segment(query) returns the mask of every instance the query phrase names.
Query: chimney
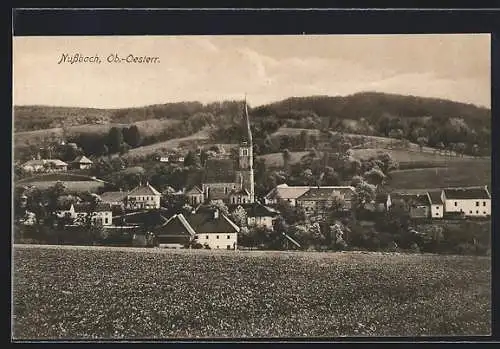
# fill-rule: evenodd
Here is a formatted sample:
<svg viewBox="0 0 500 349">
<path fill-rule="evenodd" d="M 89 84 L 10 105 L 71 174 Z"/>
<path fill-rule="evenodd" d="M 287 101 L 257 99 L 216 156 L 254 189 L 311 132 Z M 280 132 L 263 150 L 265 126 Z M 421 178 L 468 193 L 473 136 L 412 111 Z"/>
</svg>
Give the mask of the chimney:
<svg viewBox="0 0 500 349">
<path fill-rule="evenodd" d="M 214 219 L 218 219 L 219 217 L 219 210 L 217 209 L 215 209 L 213 213 L 213 217 Z"/>
</svg>

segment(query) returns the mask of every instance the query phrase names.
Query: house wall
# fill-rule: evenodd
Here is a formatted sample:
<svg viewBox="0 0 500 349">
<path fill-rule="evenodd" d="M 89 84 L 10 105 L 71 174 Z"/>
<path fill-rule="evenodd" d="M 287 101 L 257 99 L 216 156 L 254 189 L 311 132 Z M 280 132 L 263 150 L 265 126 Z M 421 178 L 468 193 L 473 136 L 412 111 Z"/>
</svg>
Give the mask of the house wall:
<svg viewBox="0 0 500 349">
<path fill-rule="evenodd" d="M 95 212 L 95 217 L 93 217 L 93 220 L 96 222 L 100 220 L 103 226 L 104 225 L 112 225 L 112 212 L 110 211 L 98 211 L 100 212 Z"/>
<path fill-rule="evenodd" d="M 208 197 L 209 193 L 209 188 L 212 189 L 216 189 L 226 192 L 224 193 L 229 195 L 229 193 L 234 189 L 241 189 L 241 186 L 237 183 L 232 183 L 226 182 L 228 183 L 206 183 L 202 184 L 202 188 L 201 188 L 204 193 L 204 197 Z"/>
<path fill-rule="evenodd" d="M 232 204 L 250 203 L 250 197 L 247 195 L 231 195 L 229 199 L 229 202 Z"/>
<path fill-rule="evenodd" d="M 443 205 L 439 205 L 433 204 L 431 207 L 431 217 L 434 218 L 443 218 L 444 211 L 444 207 Z"/>
<path fill-rule="evenodd" d="M 200 233 L 196 235 L 198 243 L 202 245 L 207 244 L 212 249 L 221 249 L 225 250 L 229 248 L 230 249 L 237 249 L 237 233 Z"/>
<path fill-rule="evenodd" d="M 189 194 L 188 197 L 188 199 L 191 205 L 197 205 L 203 203 L 203 194 Z"/>
<path fill-rule="evenodd" d="M 465 216 L 478 217 L 482 217 L 491 215 L 491 199 L 459 199 L 455 200 L 445 199 L 445 212 L 464 212 Z"/>
<path fill-rule="evenodd" d="M 157 195 L 134 195 L 130 196 L 127 196 L 127 207 L 131 209 L 143 209 L 141 208 L 150 209 L 156 209 L 160 208 L 160 200 L 161 196 Z"/>
</svg>

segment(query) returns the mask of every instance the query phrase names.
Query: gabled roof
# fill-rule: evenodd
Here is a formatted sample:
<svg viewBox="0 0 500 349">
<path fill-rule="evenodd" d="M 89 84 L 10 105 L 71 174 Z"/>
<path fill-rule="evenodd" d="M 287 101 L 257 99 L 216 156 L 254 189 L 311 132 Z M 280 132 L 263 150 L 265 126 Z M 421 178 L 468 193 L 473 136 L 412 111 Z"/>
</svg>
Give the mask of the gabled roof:
<svg viewBox="0 0 500 349">
<path fill-rule="evenodd" d="M 41 159 L 39 160 L 30 160 L 24 163 L 22 166 L 43 166 L 44 164 L 48 164 L 50 163 L 56 166 L 66 166 L 68 165 L 64 162 L 58 159 Z"/>
<path fill-rule="evenodd" d="M 280 198 L 284 200 L 295 199 L 299 197 L 309 190 L 311 188 L 308 186 L 290 186 L 287 185 L 283 186 L 278 186 L 270 191 L 266 196 L 267 199 L 276 199 Z"/>
<path fill-rule="evenodd" d="M 124 200 L 126 198 L 127 194 L 126 192 L 118 191 L 114 191 L 110 192 L 105 192 L 100 195 L 100 199 L 104 202 L 109 202 L 107 203 L 114 202 L 120 202 Z"/>
<path fill-rule="evenodd" d="M 400 200 L 410 203 L 413 203 L 419 205 L 424 205 L 428 206 L 432 204 L 431 203 L 429 196 L 426 192 L 419 194 L 414 194 L 402 193 L 394 192 L 390 194 L 391 201 L 395 201 Z"/>
<path fill-rule="evenodd" d="M 194 237 L 196 233 L 192 226 L 191 226 L 183 215 L 184 214 L 177 214 L 168 219 L 161 227 L 157 228 L 162 230 L 158 234 L 158 236 L 173 235 L 184 235 Z"/>
<path fill-rule="evenodd" d="M 248 190 L 244 188 L 240 189 L 235 189 L 231 190 L 230 194 L 235 195 L 241 195 L 250 196 L 250 194 Z"/>
<path fill-rule="evenodd" d="M 491 199 L 491 196 L 489 192 L 486 187 L 470 187 L 466 188 L 446 188 L 442 190 L 444 190 L 445 198 L 448 199 Z"/>
<path fill-rule="evenodd" d="M 328 199 L 334 197 L 337 192 L 348 193 L 354 193 L 354 187 L 344 186 L 332 187 L 328 187 L 312 187 L 302 195 L 296 199 L 299 200 L 323 200 Z"/>
<path fill-rule="evenodd" d="M 140 185 L 130 191 L 127 195 L 128 196 L 151 195 L 159 196 L 163 195 L 159 192 L 153 187 L 148 183 L 144 186 Z"/>
<path fill-rule="evenodd" d="M 239 207 L 242 207 L 246 212 L 248 217 L 276 217 L 279 213 L 278 211 L 270 207 L 263 205 L 257 201 L 253 203 L 245 204 L 238 204 L 228 205 L 228 209 L 229 207 L 231 212 L 235 210 Z"/>
<path fill-rule="evenodd" d="M 436 205 L 443 205 L 443 202 L 441 197 L 442 191 L 430 191 L 428 192 L 431 203 L 431 204 Z"/>
<path fill-rule="evenodd" d="M 239 232 L 239 227 L 227 217 L 219 212 L 218 218 L 214 218 L 214 212 L 207 212 L 203 211 L 198 213 L 193 214 L 186 217 L 186 219 L 193 228 L 197 233 L 235 233 Z"/>
<path fill-rule="evenodd" d="M 87 164 L 93 164 L 93 162 L 85 156 L 83 155 L 79 155 L 81 156 L 77 156 L 72 162 L 74 163 Z"/>
<path fill-rule="evenodd" d="M 186 190 L 186 195 L 203 194 L 203 191 L 197 186 L 195 186 L 193 187 L 187 191 Z"/>
<path fill-rule="evenodd" d="M 208 159 L 205 163 L 205 167 L 203 179 L 203 183 L 233 183 L 236 177 L 235 166 L 235 162 L 231 159 Z"/>
</svg>

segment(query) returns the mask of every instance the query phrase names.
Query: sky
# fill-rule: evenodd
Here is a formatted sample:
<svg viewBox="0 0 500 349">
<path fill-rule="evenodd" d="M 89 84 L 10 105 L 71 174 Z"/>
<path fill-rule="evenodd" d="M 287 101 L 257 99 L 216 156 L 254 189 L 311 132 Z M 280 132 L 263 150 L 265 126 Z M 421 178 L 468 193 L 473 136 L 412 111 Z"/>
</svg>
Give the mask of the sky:
<svg viewBox="0 0 500 349">
<path fill-rule="evenodd" d="M 13 37 L 13 105 L 45 105 L 105 108 L 123 108 L 182 101 L 199 101 L 204 103 L 227 100 L 243 100 L 245 93 L 251 107 L 295 96 L 317 95 L 342 96 L 364 91 L 372 91 L 448 99 L 487 107 L 491 105 L 490 34 L 450 34 L 414 35 L 389 35 L 199 36 L 161 36 Z M 124 58 L 129 55 L 158 57 L 157 63 L 107 63 L 107 57 L 114 54 Z M 77 53 L 86 56 L 100 56 L 101 63 L 58 63 L 64 53 L 72 56 Z"/>
</svg>

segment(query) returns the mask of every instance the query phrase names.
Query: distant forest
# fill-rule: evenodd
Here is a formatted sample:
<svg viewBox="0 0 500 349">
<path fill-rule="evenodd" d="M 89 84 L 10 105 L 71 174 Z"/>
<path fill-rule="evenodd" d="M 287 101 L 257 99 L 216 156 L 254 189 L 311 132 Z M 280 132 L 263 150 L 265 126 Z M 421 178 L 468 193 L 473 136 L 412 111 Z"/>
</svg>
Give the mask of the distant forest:
<svg viewBox="0 0 500 349">
<path fill-rule="evenodd" d="M 282 101 L 253 108 L 249 106 L 255 142 L 258 148 L 256 152 L 262 154 L 272 152 L 284 147 L 274 145 L 269 140 L 273 133 L 283 126 L 307 129 L 317 129 L 395 138 L 438 148 L 445 148 L 459 144 L 465 153 L 489 154 L 491 146 L 491 109 L 440 99 L 367 92 L 343 97 L 316 96 L 310 97 L 293 97 Z M 225 101 L 206 104 L 195 102 L 172 103 L 135 108 L 119 109 L 101 109 L 37 106 L 15 106 L 15 132 L 32 131 L 53 128 L 69 128 L 80 125 L 112 123 L 130 125 L 137 122 L 151 120 L 176 120 L 180 122 L 167 127 L 155 134 L 135 134 L 132 141 L 129 147 L 136 147 L 187 136 L 209 127 L 213 142 L 226 143 L 238 142 L 242 136 L 241 126 L 243 109 L 243 101 Z M 79 144 L 87 155 L 95 155 L 112 150 L 102 146 L 110 142 L 106 138 L 110 134 L 91 134 L 82 132 L 68 140 Z M 116 151 L 124 149 L 116 146 Z M 295 144 L 289 138 L 288 143 Z"/>
</svg>

